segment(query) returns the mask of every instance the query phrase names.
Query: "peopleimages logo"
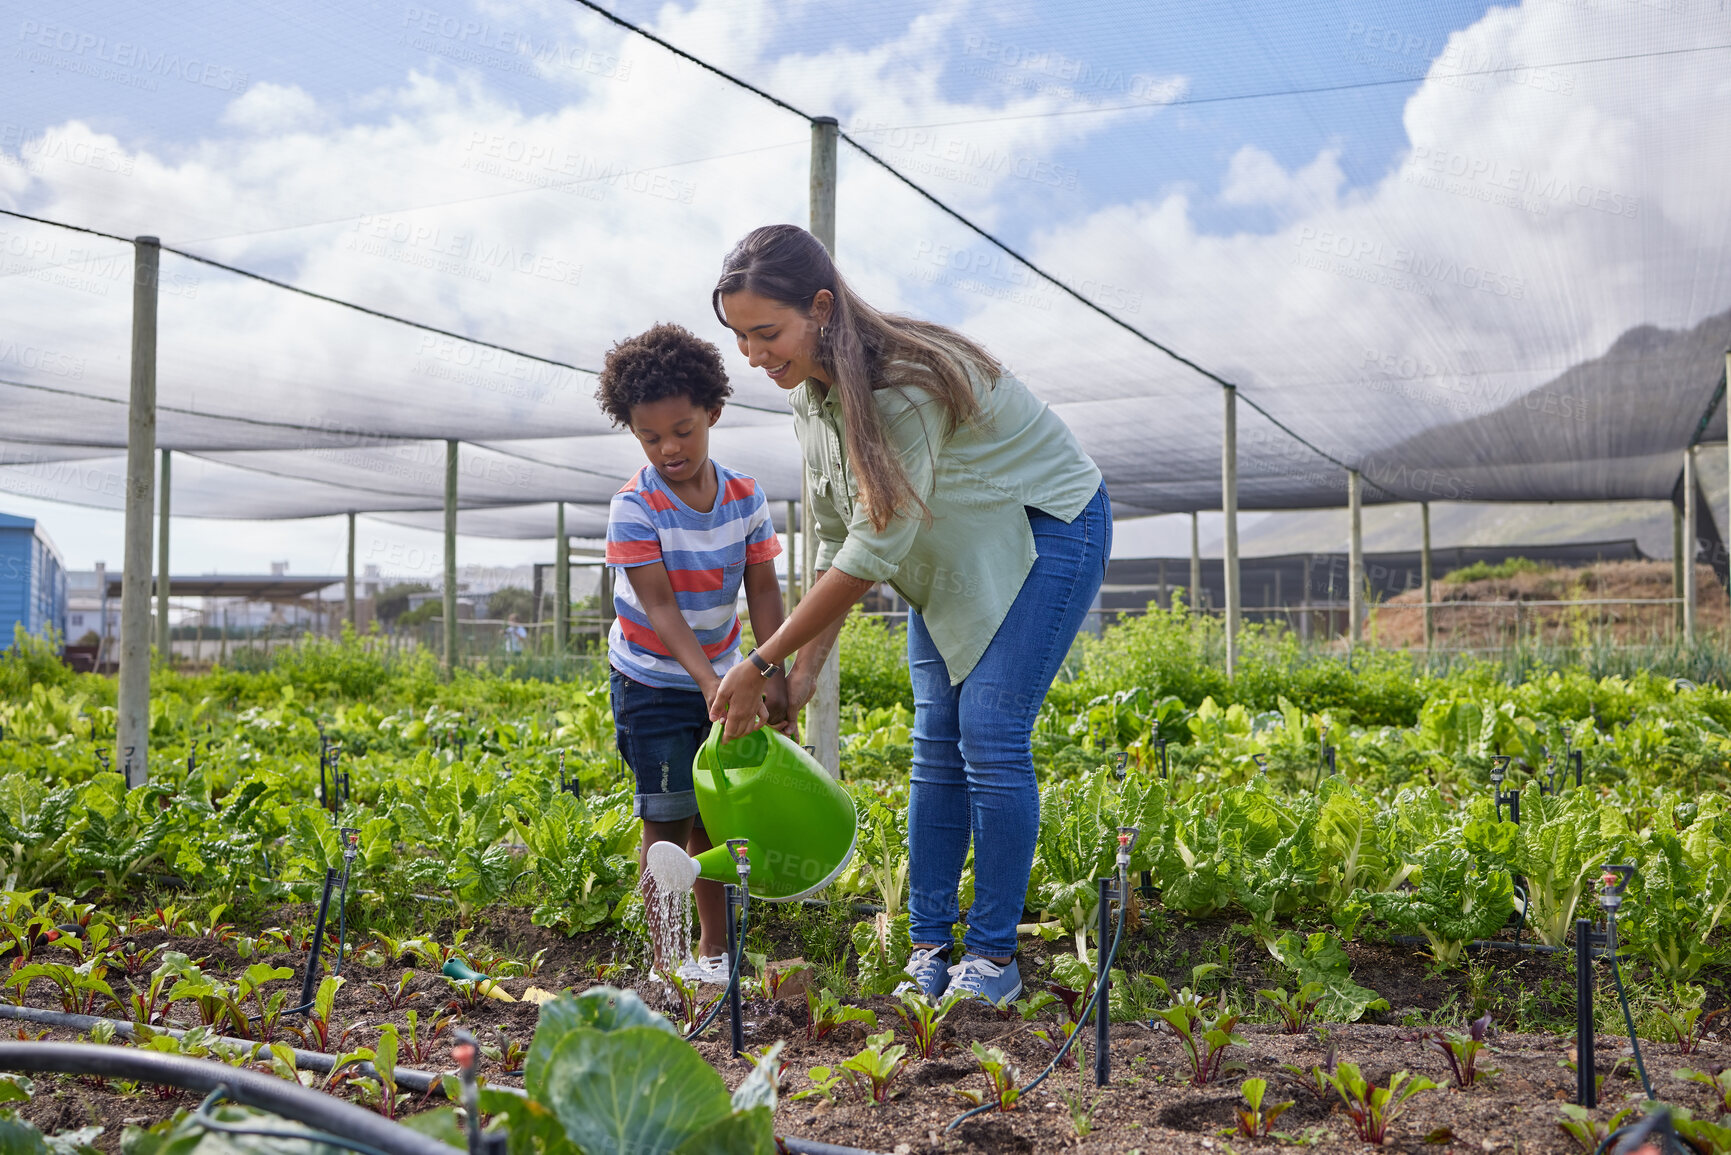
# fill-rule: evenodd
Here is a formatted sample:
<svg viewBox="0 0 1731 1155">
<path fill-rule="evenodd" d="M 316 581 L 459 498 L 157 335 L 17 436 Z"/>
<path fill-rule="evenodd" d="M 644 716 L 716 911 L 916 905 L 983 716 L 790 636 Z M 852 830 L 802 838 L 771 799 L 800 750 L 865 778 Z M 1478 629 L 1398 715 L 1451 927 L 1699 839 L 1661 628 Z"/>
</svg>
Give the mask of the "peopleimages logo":
<svg viewBox="0 0 1731 1155">
<path fill-rule="evenodd" d="M 1518 301 L 1525 298 L 1524 278 L 1483 266 L 1385 244 L 1378 240 L 1341 231 L 1302 226 L 1294 238 L 1302 256 L 1312 255 L 1325 261 L 1335 257 L 1334 265 L 1323 270 L 1352 276 L 1350 266 L 1381 272 L 1397 278 L 1408 278 L 1422 286 L 1426 283 L 1452 285 Z M 1323 267 L 1301 259 L 1307 267 Z"/>
<path fill-rule="evenodd" d="M 62 24 L 26 19 L 20 21 L 18 40 L 22 43 L 15 55 L 32 63 L 107 79 L 155 92 L 158 80 L 170 79 L 238 95 L 247 89 L 247 73 L 196 54 L 153 48 Z"/>
</svg>

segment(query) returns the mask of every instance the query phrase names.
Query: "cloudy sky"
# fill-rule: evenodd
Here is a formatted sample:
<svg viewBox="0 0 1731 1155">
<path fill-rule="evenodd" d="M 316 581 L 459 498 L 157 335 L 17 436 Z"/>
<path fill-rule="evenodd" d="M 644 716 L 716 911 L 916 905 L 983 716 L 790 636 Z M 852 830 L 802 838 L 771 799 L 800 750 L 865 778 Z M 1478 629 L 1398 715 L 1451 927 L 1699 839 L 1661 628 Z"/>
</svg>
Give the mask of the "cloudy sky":
<svg viewBox="0 0 1731 1155">
<path fill-rule="evenodd" d="M 1042 280 L 848 146 L 840 158 L 838 260 L 873 302 L 964 326 L 1058 408 L 1101 462 L 1124 514 L 1203 507 L 1218 496 L 1219 388 L 1154 348 L 1149 337 L 1238 384 L 1247 501 L 1330 504 L 1344 491 L 1339 467 L 1537 389 L 1637 324 L 1684 329 L 1731 306 L 1725 191 L 1731 184 L 1731 16 L 1723 0 L 1530 0 L 1518 6 L 1471 4 L 618 3 L 608 9 L 810 115 L 835 115 L 852 138 L 1138 333 Z M 124 236 L 154 234 L 176 248 L 532 355 L 590 368 L 616 339 L 668 318 L 724 342 L 707 300 L 722 254 L 751 226 L 807 218 L 807 122 L 567 0 L 423 4 L 70 2 L 14 6 L 0 29 L 0 206 Z M 175 508 L 191 514 L 309 515 L 289 521 L 175 518 L 175 570 L 341 570 L 342 509 L 399 511 L 361 519 L 361 560 L 413 577 L 410 557 L 432 559 L 444 437 L 462 438 L 466 522 L 463 562 L 546 560 L 552 500 L 595 503 L 634 467 L 634 452 L 594 409 L 589 376 L 346 311 L 165 255 L 159 357 L 162 444 L 175 449 Z M 0 509 L 42 518 L 74 568 L 117 559 L 130 306 L 129 246 L 0 217 Z M 728 349 L 738 400 L 716 452 L 784 496 L 797 481 L 778 391 Z M 1551 413 L 1583 425 L 1583 453 L 1613 461 L 1632 452 L 1613 423 Z"/>
</svg>

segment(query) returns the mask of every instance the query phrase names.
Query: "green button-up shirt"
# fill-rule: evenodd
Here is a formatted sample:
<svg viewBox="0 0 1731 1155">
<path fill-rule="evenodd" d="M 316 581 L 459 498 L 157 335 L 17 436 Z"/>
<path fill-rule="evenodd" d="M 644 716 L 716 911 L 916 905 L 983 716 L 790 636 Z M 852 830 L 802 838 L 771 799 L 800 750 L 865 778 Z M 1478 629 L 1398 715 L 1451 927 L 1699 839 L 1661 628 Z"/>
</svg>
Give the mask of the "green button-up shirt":
<svg viewBox="0 0 1731 1155">
<path fill-rule="evenodd" d="M 888 582 L 921 615 L 955 685 L 960 684 L 981 657 L 1008 612 L 1038 554 L 1025 509 L 1030 506 L 1069 523 L 1085 508 L 1101 484 L 1101 473 L 1062 420 L 1015 378 L 1005 375 L 990 385 L 975 382 L 982 413 L 946 437 L 945 411 L 934 396 L 916 387 L 878 389 L 874 394 L 890 444 L 897 453 L 913 489 L 931 512 L 929 522 L 916 507 L 877 529 L 857 501 L 857 483 L 847 463 L 844 411 L 834 393 L 807 379 L 789 396 L 816 519 L 818 570 L 833 566 L 858 579 Z"/>
</svg>

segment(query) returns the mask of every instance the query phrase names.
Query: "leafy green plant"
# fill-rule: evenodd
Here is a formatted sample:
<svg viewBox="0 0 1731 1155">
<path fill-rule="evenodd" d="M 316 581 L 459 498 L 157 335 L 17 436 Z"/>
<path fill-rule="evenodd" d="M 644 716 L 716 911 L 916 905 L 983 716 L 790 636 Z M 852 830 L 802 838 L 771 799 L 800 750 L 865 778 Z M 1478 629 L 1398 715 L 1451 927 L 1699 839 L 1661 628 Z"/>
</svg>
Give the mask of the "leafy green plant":
<svg viewBox="0 0 1731 1155">
<path fill-rule="evenodd" d="M 1703 1085 L 1720 1100 L 1718 1109 L 1722 1114 L 1731 1115 L 1731 1067 L 1726 1067 L 1715 1074 L 1686 1068 L 1673 1071 L 1674 1077 Z"/>
<path fill-rule="evenodd" d="M 1240 1017 L 1237 1013 L 1209 1013 L 1203 1008 L 1192 1003 L 1178 1002 L 1159 1012 L 1159 1016 L 1179 1038 L 1191 1070 L 1191 1085 L 1198 1087 L 1207 1086 L 1226 1073 L 1244 1069 L 1241 1063 L 1226 1060 L 1226 1053 L 1234 1045 L 1242 1046 L 1246 1040 L 1232 1033 Z"/>
<path fill-rule="evenodd" d="M 1676 1010 L 1661 1009 L 1656 1012 L 1660 1021 L 1670 1033 L 1681 1054 L 1690 1054 L 1698 1050 L 1709 1025 L 1718 1017 L 1731 1008 L 1722 1008 L 1704 1015 L 1701 1006 L 1694 1005 Z"/>
<path fill-rule="evenodd" d="M 976 1040 L 970 1044 L 971 1050 L 987 1079 L 993 1102 L 1003 1111 L 1013 1110 L 1020 1096 L 1018 1071 L 1011 1063 L 1004 1051 L 996 1047 L 989 1047 Z"/>
<path fill-rule="evenodd" d="M 813 1040 L 820 1040 L 847 1023 L 854 1022 L 863 1024 L 868 1031 L 874 1031 L 878 1024 L 876 1013 L 868 1008 L 856 1007 L 843 1003 L 831 989 L 825 988 L 815 991 L 808 989 L 807 996 L 808 1014 L 807 1037 Z"/>
<path fill-rule="evenodd" d="M 1225 1134 L 1235 1133 L 1252 1138 L 1265 1137 L 1271 1134 L 1273 1125 L 1279 1116 L 1294 1105 L 1292 1100 L 1264 1105 L 1268 1084 L 1262 1078 L 1247 1078 L 1241 1084 L 1240 1090 L 1248 1107 L 1235 1109 L 1236 1127 Z"/>
<path fill-rule="evenodd" d="M 121 1009 L 121 1003 L 106 980 L 107 967 L 95 959 L 75 966 L 59 963 L 31 963 L 23 966 L 12 974 L 6 985 L 18 988 L 21 996 L 33 979 L 41 978 L 51 982 L 58 990 L 63 1008 L 66 1012 L 85 1015 L 106 1013 L 110 1008 Z"/>
<path fill-rule="evenodd" d="M 397 982 L 393 985 L 383 981 L 371 981 L 368 985 L 379 994 L 382 1008 L 388 1012 L 394 1012 L 407 1006 L 413 999 L 425 997 L 425 991 L 413 991 L 409 989 L 416 973 L 413 969 L 406 969 L 399 973 Z"/>
<path fill-rule="evenodd" d="M 407 1039 L 401 1042 L 404 1056 L 412 1066 L 424 1066 L 433 1058 L 440 1038 L 449 1028 L 454 1020 L 450 1015 L 438 1015 L 431 1019 L 424 1034 L 420 1030 L 418 1011 L 410 1008 L 406 1013 Z"/>
<path fill-rule="evenodd" d="M 1556 1125 L 1573 1140 L 1583 1155 L 1591 1155 L 1600 1150 L 1610 1134 L 1622 1126 L 1635 1111 L 1634 1107 L 1621 1108 L 1604 1121 L 1595 1119 L 1590 1109 L 1574 1104 L 1562 1105 L 1563 1117 Z"/>
<path fill-rule="evenodd" d="M 1469 1033 L 1434 1031 L 1426 1033 L 1426 1041 L 1442 1053 L 1449 1063 L 1455 1087 L 1464 1090 L 1473 1086 L 1478 1079 L 1491 1079 L 1501 1072 L 1494 1069 L 1480 1070 L 1477 1066 L 1478 1056 L 1485 1047 L 1485 1038 L 1491 1023 L 1491 1016 L 1488 1012 L 1469 1024 Z"/>
<path fill-rule="evenodd" d="M 912 952 L 908 914 L 904 912 L 892 918 L 882 914 L 871 920 L 861 921 L 854 926 L 851 938 L 858 960 L 858 983 L 862 996 L 888 995 L 907 978 L 904 968 Z"/>
<path fill-rule="evenodd" d="M 1436 1088 L 1436 1084 L 1421 1076 L 1414 1077 L 1404 1070 L 1391 1075 L 1387 1086 L 1379 1087 L 1366 1081 L 1356 1064 L 1343 1060 L 1328 1078 L 1343 1104 L 1355 1131 L 1361 1140 L 1379 1146 L 1385 1142 L 1390 1127 L 1414 1095 Z"/>
<path fill-rule="evenodd" d="M 922 1059 L 931 1059 L 939 1048 L 936 1035 L 945 1018 L 966 997 L 960 994 L 947 994 L 935 1002 L 919 991 L 907 991 L 899 995 L 899 1005 L 892 1008 L 908 1029 L 914 1045 L 914 1052 Z"/>
<path fill-rule="evenodd" d="M 1304 940 L 1290 932 L 1281 936 L 1274 948 L 1275 956 L 1294 972 L 1301 984 L 1318 983 L 1323 987 L 1317 1006 L 1317 1013 L 1330 1022 L 1355 1022 L 1369 1010 L 1388 1010 L 1388 1002 L 1375 992 L 1354 983 L 1351 978 L 1351 961 L 1339 940 L 1325 932 L 1312 933 Z"/>
<path fill-rule="evenodd" d="M 798 1101 L 810 1098 L 819 1097 L 833 1104 L 836 1100 L 836 1089 L 848 1079 L 846 1073 L 826 1066 L 816 1066 L 807 1071 L 811 1086 L 791 1096 L 792 1101 Z"/>
<path fill-rule="evenodd" d="M 773 1072 L 778 1056 L 774 1048 L 730 1097 L 721 1076 L 678 1035 L 674 1026 L 630 992 L 599 986 L 543 1005 L 525 1065 L 523 1093 L 485 1087 L 480 1092 L 479 1109 L 509 1129 L 513 1143 L 530 1142 L 545 1155 L 612 1152 L 639 1155 L 696 1155 L 703 1152 L 735 1152 L 768 1155 L 774 1150 L 772 1119 L 777 1097 Z"/>
<path fill-rule="evenodd" d="M 1513 885 L 1507 870 L 1480 861 L 1466 846 L 1438 841 L 1422 849 L 1409 879 L 1413 888 L 1366 895 L 1373 913 L 1398 933 L 1424 935 L 1432 957 L 1441 966 L 1458 966 L 1468 942 L 1494 934 L 1507 922 L 1515 904 Z"/>
<path fill-rule="evenodd" d="M 1257 991 L 1257 996 L 1270 1003 L 1281 1017 L 1283 1034 L 1299 1034 L 1314 1015 L 1325 990 L 1324 985 L 1320 981 L 1312 980 L 1299 985 L 1295 993 L 1290 994 L 1283 988 L 1271 990 L 1265 989 Z"/>
<path fill-rule="evenodd" d="M 855 1084 L 866 1091 L 872 1103 L 881 1104 L 889 1099 L 891 1085 L 907 1063 L 905 1045 L 893 1044 L 893 1032 L 887 1031 L 868 1037 L 864 1049 L 840 1063 L 840 1067 Z"/>
<path fill-rule="evenodd" d="M 306 1049 L 329 1053 L 335 1047 L 342 1048 L 353 1027 L 337 1029 L 332 1017 L 336 993 L 348 981 L 340 976 L 326 976 L 319 984 L 311 1008 L 305 1013 L 303 1025 L 288 1027 Z"/>
</svg>

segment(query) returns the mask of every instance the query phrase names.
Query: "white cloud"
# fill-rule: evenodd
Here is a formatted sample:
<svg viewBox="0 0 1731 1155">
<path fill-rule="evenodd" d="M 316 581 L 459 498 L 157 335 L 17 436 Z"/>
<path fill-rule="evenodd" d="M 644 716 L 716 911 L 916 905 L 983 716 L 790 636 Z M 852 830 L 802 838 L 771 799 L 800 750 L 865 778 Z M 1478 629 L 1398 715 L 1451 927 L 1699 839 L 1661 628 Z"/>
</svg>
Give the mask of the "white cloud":
<svg viewBox="0 0 1731 1155">
<path fill-rule="evenodd" d="M 1221 193 L 1221 200 L 1234 205 L 1271 207 L 1290 215 L 1316 213 L 1334 207 L 1345 177 L 1339 164 L 1340 150 L 1334 147 L 1324 149 L 1307 165 L 1289 173 L 1270 153 L 1252 145 L 1244 145 L 1236 152 L 1229 162 Z"/>
<path fill-rule="evenodd" d="M 224 124 L 257 134 L 281 133 L 315 127 L 321 116 L 314 97 L 295 84 L 284 85 L 266 81 L 253 86 L 229 104 L 221 118 Z"/>
</svg>

